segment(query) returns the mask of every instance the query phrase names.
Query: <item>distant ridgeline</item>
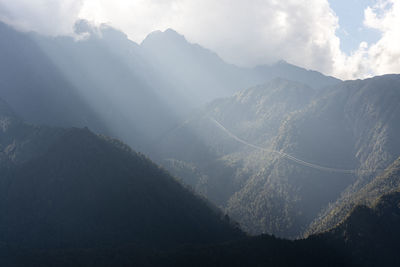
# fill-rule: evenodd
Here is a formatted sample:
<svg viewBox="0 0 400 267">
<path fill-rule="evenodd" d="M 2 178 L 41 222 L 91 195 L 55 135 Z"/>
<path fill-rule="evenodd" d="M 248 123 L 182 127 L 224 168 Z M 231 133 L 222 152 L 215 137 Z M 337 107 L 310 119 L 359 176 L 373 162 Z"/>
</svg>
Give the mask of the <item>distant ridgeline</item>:
<svg viewBox="0 0 400 267">
<path fill-rule="evenodd" d="M 278 76 L 309 83 L 316 87 L 334 84 L 340 81 L 332 77 L 327 77 L 315 71 L 310 71 L 282 62 L 269 66 L 261 66 L 253 69 L 240 68 L 225 62 L 213 52 L 198 45 L 187 42 L 185 38 L 172 30 L 151 33 L 140 45 L 129 40 L 125 34 L 105 25 L 95 28 L 85 21 L 79 21 L 76 25 L 76 32 L 89 36 L 78 41 L 70 37 L 47 37 L 32 33 L 21 33 L 0 22 L 0 87 L 0 98 L 4 99 L 16 112 L 29 122 L 34 123 L 68 127 L 81 127 L 86 126 L 95 131 L 118 137 L 137 149 L 148 153 L 155 152 L 150 145 L 166 133 L 191 111 L 216 98 L 229 96 L 241 89 L 270 80 Z"/>
</svg>

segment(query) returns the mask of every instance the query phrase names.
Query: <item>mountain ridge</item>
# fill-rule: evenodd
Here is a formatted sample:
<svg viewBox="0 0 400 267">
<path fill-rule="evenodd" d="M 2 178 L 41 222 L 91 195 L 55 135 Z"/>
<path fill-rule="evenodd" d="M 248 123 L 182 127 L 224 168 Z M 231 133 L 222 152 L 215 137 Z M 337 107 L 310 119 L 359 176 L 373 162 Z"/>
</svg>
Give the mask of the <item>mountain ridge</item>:
<svg viewBox="0 0 400 267">
<path fill-rule="evenodd" d="M 131 243 L 142 245 L 172 246 L 187 243 L 209 243 L 239 238 L 244 235 L 231 221 L 206 201 L 196 196 L 183 186 L 164 170 L 141 154 L 135 152 L 122 142 L 103 136 L 96 135 L 86 128 L 73 128 L 65 129 L 30 125 L 17 120 L 14 126 L 0 133 L 0 145 L 12 148 L 3 150 L 7 157 L 0 156 L 0 172 L 2 178 L 0 182 L 0 242 L 11 246 L 32 249 L 103 248 L 126 245 Z"/>
</svg>

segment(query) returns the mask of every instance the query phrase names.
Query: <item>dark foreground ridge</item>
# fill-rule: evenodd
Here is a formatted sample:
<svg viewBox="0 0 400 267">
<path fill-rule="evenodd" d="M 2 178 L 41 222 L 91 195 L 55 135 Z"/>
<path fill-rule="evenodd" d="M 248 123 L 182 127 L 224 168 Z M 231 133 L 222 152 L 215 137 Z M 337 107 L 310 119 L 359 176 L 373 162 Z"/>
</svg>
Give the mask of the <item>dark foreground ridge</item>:
<svg viewBox="0 0 400 267">
<path fill-rule="evenodd" d="M 237 239 L 245 235 L 215 208 L 206 201 L 196 196 L 177 181 L 165 171 L 142 155 L 135 152 L 119 141 L 95 134 L 86 128 L 82 129 L 76 128 L 67 129 L 32 126 L 15 117 L 5 103 L 0 102 L 2 113 L 0 117 L 2 128 L 0 132 L 0 143 L 2 150 L 0 157 L 0 242 L 2 249 L 11 248 L 19 253 L 33 249 L 47 252 L 51 250 L 112 249 L 128 245 L 163 248 L 185 244 L 207 244 Z M 7 252 L 2 260 L 10 259 L 13 254 Z M 19 261 L 26 259 L 24 254 L 16 257 Z M 8 266 L 12 261 L 2 266 Z"/>
</svg>

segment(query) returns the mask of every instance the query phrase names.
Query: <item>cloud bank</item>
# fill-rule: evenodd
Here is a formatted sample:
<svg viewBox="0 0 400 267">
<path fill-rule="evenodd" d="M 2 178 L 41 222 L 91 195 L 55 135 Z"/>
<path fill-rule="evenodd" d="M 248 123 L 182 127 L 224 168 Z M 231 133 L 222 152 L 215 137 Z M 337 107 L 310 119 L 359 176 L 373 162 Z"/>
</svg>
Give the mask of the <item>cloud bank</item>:
<svg viewBox="0 0 400 267">
<path fill-rule="evenodd" d="M 371 72 L 375 74 L 381 74 L 393 72 L 400 73 L 400 1 L 391 0 L 389 1 L 382 1 L 373 7 L 370 7 L 365 10 L 365 19 L 364 24 L 368 27 L 373 28 L 381 32 L 382 36 L 378 42 L 370 46 L 370 48 L 366 51 L 365 64 L 371 68 Z"/>
<path fill-rule="evenodd" d="M 372 45 L 360 40 L 360 47 L 349 55 L 342 52 L 340 48 L 340 40 L 335 33 L 339 29 L 338 18 L 329 5 L 328 0 L 251 0 L 133 0 L 0 0 L 0 20 L 13 25 L 22 30 L 32 30 L 51 35 L 71 34 L 74 22 L 80 17 L 99 24 L 107 23 L 127 33 L 130 39 L 140 43 L 150 31 L 172 28 L 185 35 L 188 40 L 202 45 L 215 51 L 228 62 L 244 66 L 253 66 L 259 64 L 267 64 L 283 59 L 291 63 L 345 79 L 352 78 L 367 77 L 372 75 L 396 72 L 400 72 L 400 2 L 395 0 L 380 0 L 373 6 L 368 7 L 365 11 L 364 26 L 381 32 L 381 39 Z"/>
<path fill-rule="evenodd" d="M 83 6 L 83 0 L 0 0 L 0 20 L 8 24 L 12 25 L 19 30 L 24 31 L 34 31 L 50 35 L 60 35 L 67 34 L 72 32 L 72 26 L 79 16 L 79 14 Z"/>
</svg>

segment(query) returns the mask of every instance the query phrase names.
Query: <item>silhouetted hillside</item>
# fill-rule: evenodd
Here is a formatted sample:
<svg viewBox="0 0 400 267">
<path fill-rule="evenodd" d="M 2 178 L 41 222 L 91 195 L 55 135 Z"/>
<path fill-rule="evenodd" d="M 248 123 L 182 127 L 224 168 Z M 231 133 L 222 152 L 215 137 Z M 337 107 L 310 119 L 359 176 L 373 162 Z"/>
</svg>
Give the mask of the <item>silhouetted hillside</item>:
<svg viewBox="0 0 400 267">
<path fill-rule="evenodd" d="M 400 237 L 399 225 L 400 223 L 400 194 L 399 191 L 384 195 L 378 198 L 371 208 L 363 205 L 356 206 L 344 221 L 335 228 L 323 234 L 324 238 L 332 243 L 339 242 L 345 249 L 351 253 L 351 257 L 356 260 L 363 266 L 398 266 L 400 263 L 400 256 L 398 252 L 398 241 Z"/>
<path fill-rule="evenodd" d="M 347 252 L 318 239 L 294 241 L 283 240 L 264 235 L 235 241 L 209 245 L 197 246 L 189 245 L 162 251 L 158 250 L 134 246 L 128 246 L 112 249 L 99 249 L 39 250 L 27 250 L 7 248 L 0 249 L 0 255 L 5 256 L 0 259 L 0 263 L 4 263 L 10 266 L 23 266 L 27 265 L 34 266 L 146 266 L 150 267 L 159 266 L 281 266 L 287 267 L 292 266 L 357 266 Z"/>
<path fill-rule="evenodd" d="M 163 170 L 142 155 L 135 152 L 119 141 L 96 135 L 86 129 L 64 129 L 45 128 L 28 125 L 4 112 L 1 121 L 8 117 L 11 122 L 1 133 L 1 144 L 4 149 L 1 157 L 0 208 L 0 242 L 8 246 L 39 249 L 94 248 L 122 246 L 128 244 L 149 245 L 159 247 L 190 243 L 208 243 L 234 239 L 244 235 L 216 209 L 203 200 L 195 196 Z M 2 106 L 1 110 L 8 110 Z"/>
</svg>

